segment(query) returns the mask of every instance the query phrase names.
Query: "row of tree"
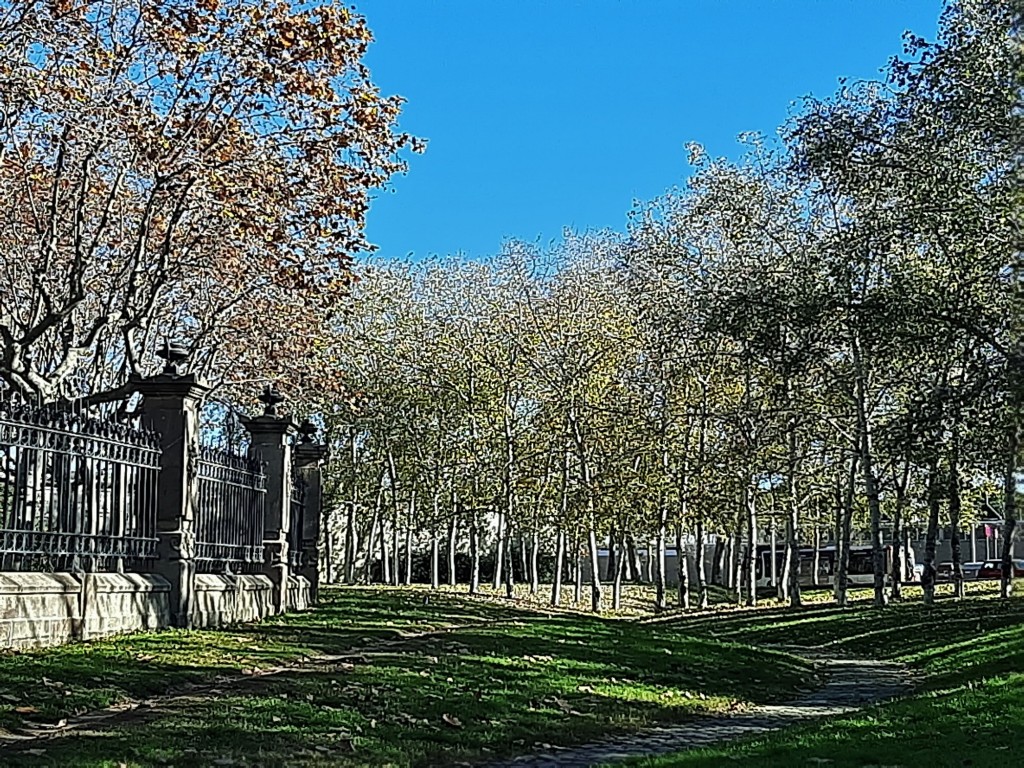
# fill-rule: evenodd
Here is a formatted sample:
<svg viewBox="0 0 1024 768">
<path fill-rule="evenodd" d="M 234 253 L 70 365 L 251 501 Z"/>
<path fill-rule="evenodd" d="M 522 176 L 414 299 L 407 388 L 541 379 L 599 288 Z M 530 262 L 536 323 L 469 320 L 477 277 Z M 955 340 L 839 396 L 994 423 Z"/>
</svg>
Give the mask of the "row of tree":
<svg viewBox="0 0 1024 768">
<path fill-rule="evenodd" d="M 628 233 L 567 234 L 562 245 L 546 250 L 513 241 L 494 259 L 369 264 L 360 270 L 351 313 L 341 325 L 329 365 L 348 384 L 350 399 L 320 404 L 335 447 L 333 499 L 325 520 L 327 558 L 344 581 L 412 579 L 414 554 L 426 553 L 431 583 L 455 579 L 457 554 L 469 556 L 469 590 L 480 585 L 482 560 L 490 563 L 495 588 L 519 573 L 538 590 L 542 558 L 552 558 L 552 603 L 559 603 L 564 573 L 572 573 L 578 594 L 587 572 L 595 611 L 603 604 L 598 549 L 609 546 L 614 604 L 639 541 L 653 542 L 657 604 L 667 606 L 665 551 L 673 541 L 679 554 L 680 603 L 689 604 L 687 544 L 715 532 L 746 543 L 740 570 L 748 603 L 756 601 L 756 547 L 766 523 L 783 531 L 782 597 L 799 604 L 799 543 L 833 540 L 838 548 L 836 597 L 845 603 L 850 544 L 861 530 L 873 546 L 875 602 L 880 604 L 907 579 L 900 556 L 886 574 L 884 536 L 899 544 L 910 523 L 927 529 L 923 582 L 926 601 L 934 597 L 936 541 L 941 524 L 951 528 L 955 583 L 962 592 L 959 534 L 966 521 L 996 510 L 1002 519 L 1003 594 L 1010 592 L 1024 393 L 1021 338 L 1022 76 L 1020 6 L 1006 0 L 961 0 L 947 5 L 935 43 L 907 35 L 904 55 L 889 62 L 885 82 L 846 84 L 829 100 L 807 99 L 773 141 L 747 135 L 741 162 L 713 159 L 691 146 L 692 175 L 686 187 L 633 210 Z M 697 548 L 696 603 L 707 605 L 708 593 L 702 546 Z"/>
</svg>

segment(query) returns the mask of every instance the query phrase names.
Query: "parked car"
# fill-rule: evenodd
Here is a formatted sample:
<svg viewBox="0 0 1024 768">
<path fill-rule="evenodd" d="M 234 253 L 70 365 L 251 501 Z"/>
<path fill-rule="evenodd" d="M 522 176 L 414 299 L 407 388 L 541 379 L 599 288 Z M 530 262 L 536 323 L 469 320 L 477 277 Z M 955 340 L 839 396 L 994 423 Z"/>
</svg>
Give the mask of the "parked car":
<svg viewBox="0 0 1024 768">
<path fill-rule="evenodd" d="M 978 574 L 984 563 L 982 562 L 971 562 L 962 564 L 963 575 L 965 580 L 975 580 L 979 578 Z"/>
<path fill-rule="evenodd" d="M 978 571 L 977 576 L 978 579 L 1000 579 L 1002 575 L 1002 566 L 1000 560 L 986 560 Z M 1024 577 L 1024 560 L 1012 560 L 1014 578 Z"/>
<path fill-rule="evenodd" d="M 940 563 L 936 566 L 936 580 L 939 582 L 952 582 L 954 577 L 954 568 L 952 562 L 947 561 Z M 977 579 L 979 570 L 983 567 L 984 562 L 974 562 L 970 563 L 961 563 L 961 569 L 964 581 Z"/>
</svg>

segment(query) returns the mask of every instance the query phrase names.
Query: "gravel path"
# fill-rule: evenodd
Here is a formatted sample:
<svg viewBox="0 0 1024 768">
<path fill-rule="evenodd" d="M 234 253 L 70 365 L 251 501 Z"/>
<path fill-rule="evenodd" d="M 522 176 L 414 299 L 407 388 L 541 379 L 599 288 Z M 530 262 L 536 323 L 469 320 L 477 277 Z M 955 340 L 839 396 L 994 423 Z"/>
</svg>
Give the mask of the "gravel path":
<svg viewBox="0 0 1024 768">
<path fill-rule="evenodd" d="M 636 734 L 577 747 L 532 754 L 489 764 L 486 768 L 586 768 L 618 762 L 633 758 L 667 754 L 776 730 L 800 722 L 816 718 L 840 715 L 906 694 L 916 682 L 911 671 L 904 664 L 861 659 L 816 659 L 826 677 L 826 683 L 817 690 L 785 704 L 757 706 L 737 714 L 702 718 L 693 722 L 646 729 Z"/>
</svg>

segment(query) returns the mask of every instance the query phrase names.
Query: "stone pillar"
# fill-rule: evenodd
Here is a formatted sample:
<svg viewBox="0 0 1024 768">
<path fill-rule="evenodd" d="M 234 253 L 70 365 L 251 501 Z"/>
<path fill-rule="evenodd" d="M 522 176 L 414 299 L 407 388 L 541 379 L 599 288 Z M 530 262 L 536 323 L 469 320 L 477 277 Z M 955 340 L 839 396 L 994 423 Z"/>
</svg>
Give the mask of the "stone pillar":
<svg viewBox="0 0 1024 768">
<path fill-rule="evenodd" d="M 251 436 L 251 452 L 265 462 L 266 484 L 264 542 L 265 559 L 264 572 L 273 584 L 272 597 L 274 614 L 286 611 L 289 583 L 288 540 L 292 486 L 292 440 L 298 432 L 297 426 L 289 417 L 278 414 L 276 407 L 284 398 L 267 387 L 260 399 L 265 403 L 264 413 L 257 417 L 241 419 Z"/>
<path fill-rule="evenodd" d="M 135 388 L 143 397 L 141 412 L 144 424 L 159 433 L 162 452 L 157 487 L 157 511 L 156 532 L 158 539 L 155 572 L 169 581 L 171 622 L 174 627 L 190 627 L 195 573 L 193 558 L 195 546 L 194 518 L 197 486 L 196 480 L 199 451 L 199 405 L 210 388 L 193 375 L 179 373 L 178 366 L 185 355 L 183 350 L 167 345 L 161 356 L 168 361 L 164 373 L 135 382 Z"/>
<path fill-rule="evenodd" d="M 307 485 L 301 538 L 303 554 L 299 573 L 308 579 L 310 586 L 310 600 L 315 603 L 318 599 L 319 583 L 319 543 L 323 504 L 322 465 L 327 455 L 327 446 L 311 441 L 316 428 L 307 421 L 299 427 L 305 439 L 295 447 L 295 462 Z"/>
</svg>

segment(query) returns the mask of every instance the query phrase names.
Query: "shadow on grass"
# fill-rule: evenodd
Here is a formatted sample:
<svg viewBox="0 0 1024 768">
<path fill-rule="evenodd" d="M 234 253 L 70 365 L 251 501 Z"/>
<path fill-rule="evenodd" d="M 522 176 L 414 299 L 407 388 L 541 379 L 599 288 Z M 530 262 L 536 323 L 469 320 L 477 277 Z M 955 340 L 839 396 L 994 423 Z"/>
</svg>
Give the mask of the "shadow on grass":
<svg viewBox="0 0 1024 768">
<path fill-rule="evenodd" d="M 71 735 L 44 744 L 45 754 L 32 754 L 23 749 L 9 751 L 4 765 L 262 765 L 393 765 L 434 766 L 458 760 L 530 751 L 542 742 L 575 743 L 657 722 L 672 721 L 729 706 L 728 698 L 681 696 L 679 690 L 696 686 L 693 661 L 711 664 L 712 645 L 693 642 L 697 649 L 678 665 L 662 662 L 642 671 L 639 666 L 659 661 L 654 654 L 631 656 L 625 647 L 612 665 L 599 658 L 541 657 L 535 647 L 527 658 L 514 655 L 524 647 L 516 642 L 503 649 L 490 642 L 487 656 L 476 645 L 494 638 L 458 636 L 458 645 L 377 654 L 365 662 L 247 681 L 215 695 L 174 701 L 114 731 Z M 621 680 L 624 669 L 646 680 Z"/>
<path fill-rule="evenodd" d="M 692 636 L 704 636 L 759 645 L 773 645 L 799 649 L 826 648 L 830 653 L 881 658 L 900 658 L 916 663 L 922 655 L 948 646 L 980 640 L 986 633 L 1024 623 L 1024 599 L 999 600 L 975 597 L 960 601 L 946 600 L 929 607 L 918 603 L 893 604 L 882 608 L 862 607 L 809 606 L 805 608 L 776 608 L 680 619 L 656 625 Z"/>
<path fill-rule="evenodd" d="M 217 631 L 166 630 L 26 652 L 0 654 L 0 728 L 14 729 L 20 726 L 24 717 L 45 723 L 127 701 L 176 692 L 191 684 L 209 683 L 223 677 L 236 677 L 244 671 L 270 668 L 316 654 L 341 654 L 405 638 L 406 634 L 526 615 L 510 607 L 465 601 L 456 596 L 434 595 L 406 590 L 356 589 L 327 589 L 315 610 Z M 19 714 L 16 708 L 38 710 Z"/>
</svg>

